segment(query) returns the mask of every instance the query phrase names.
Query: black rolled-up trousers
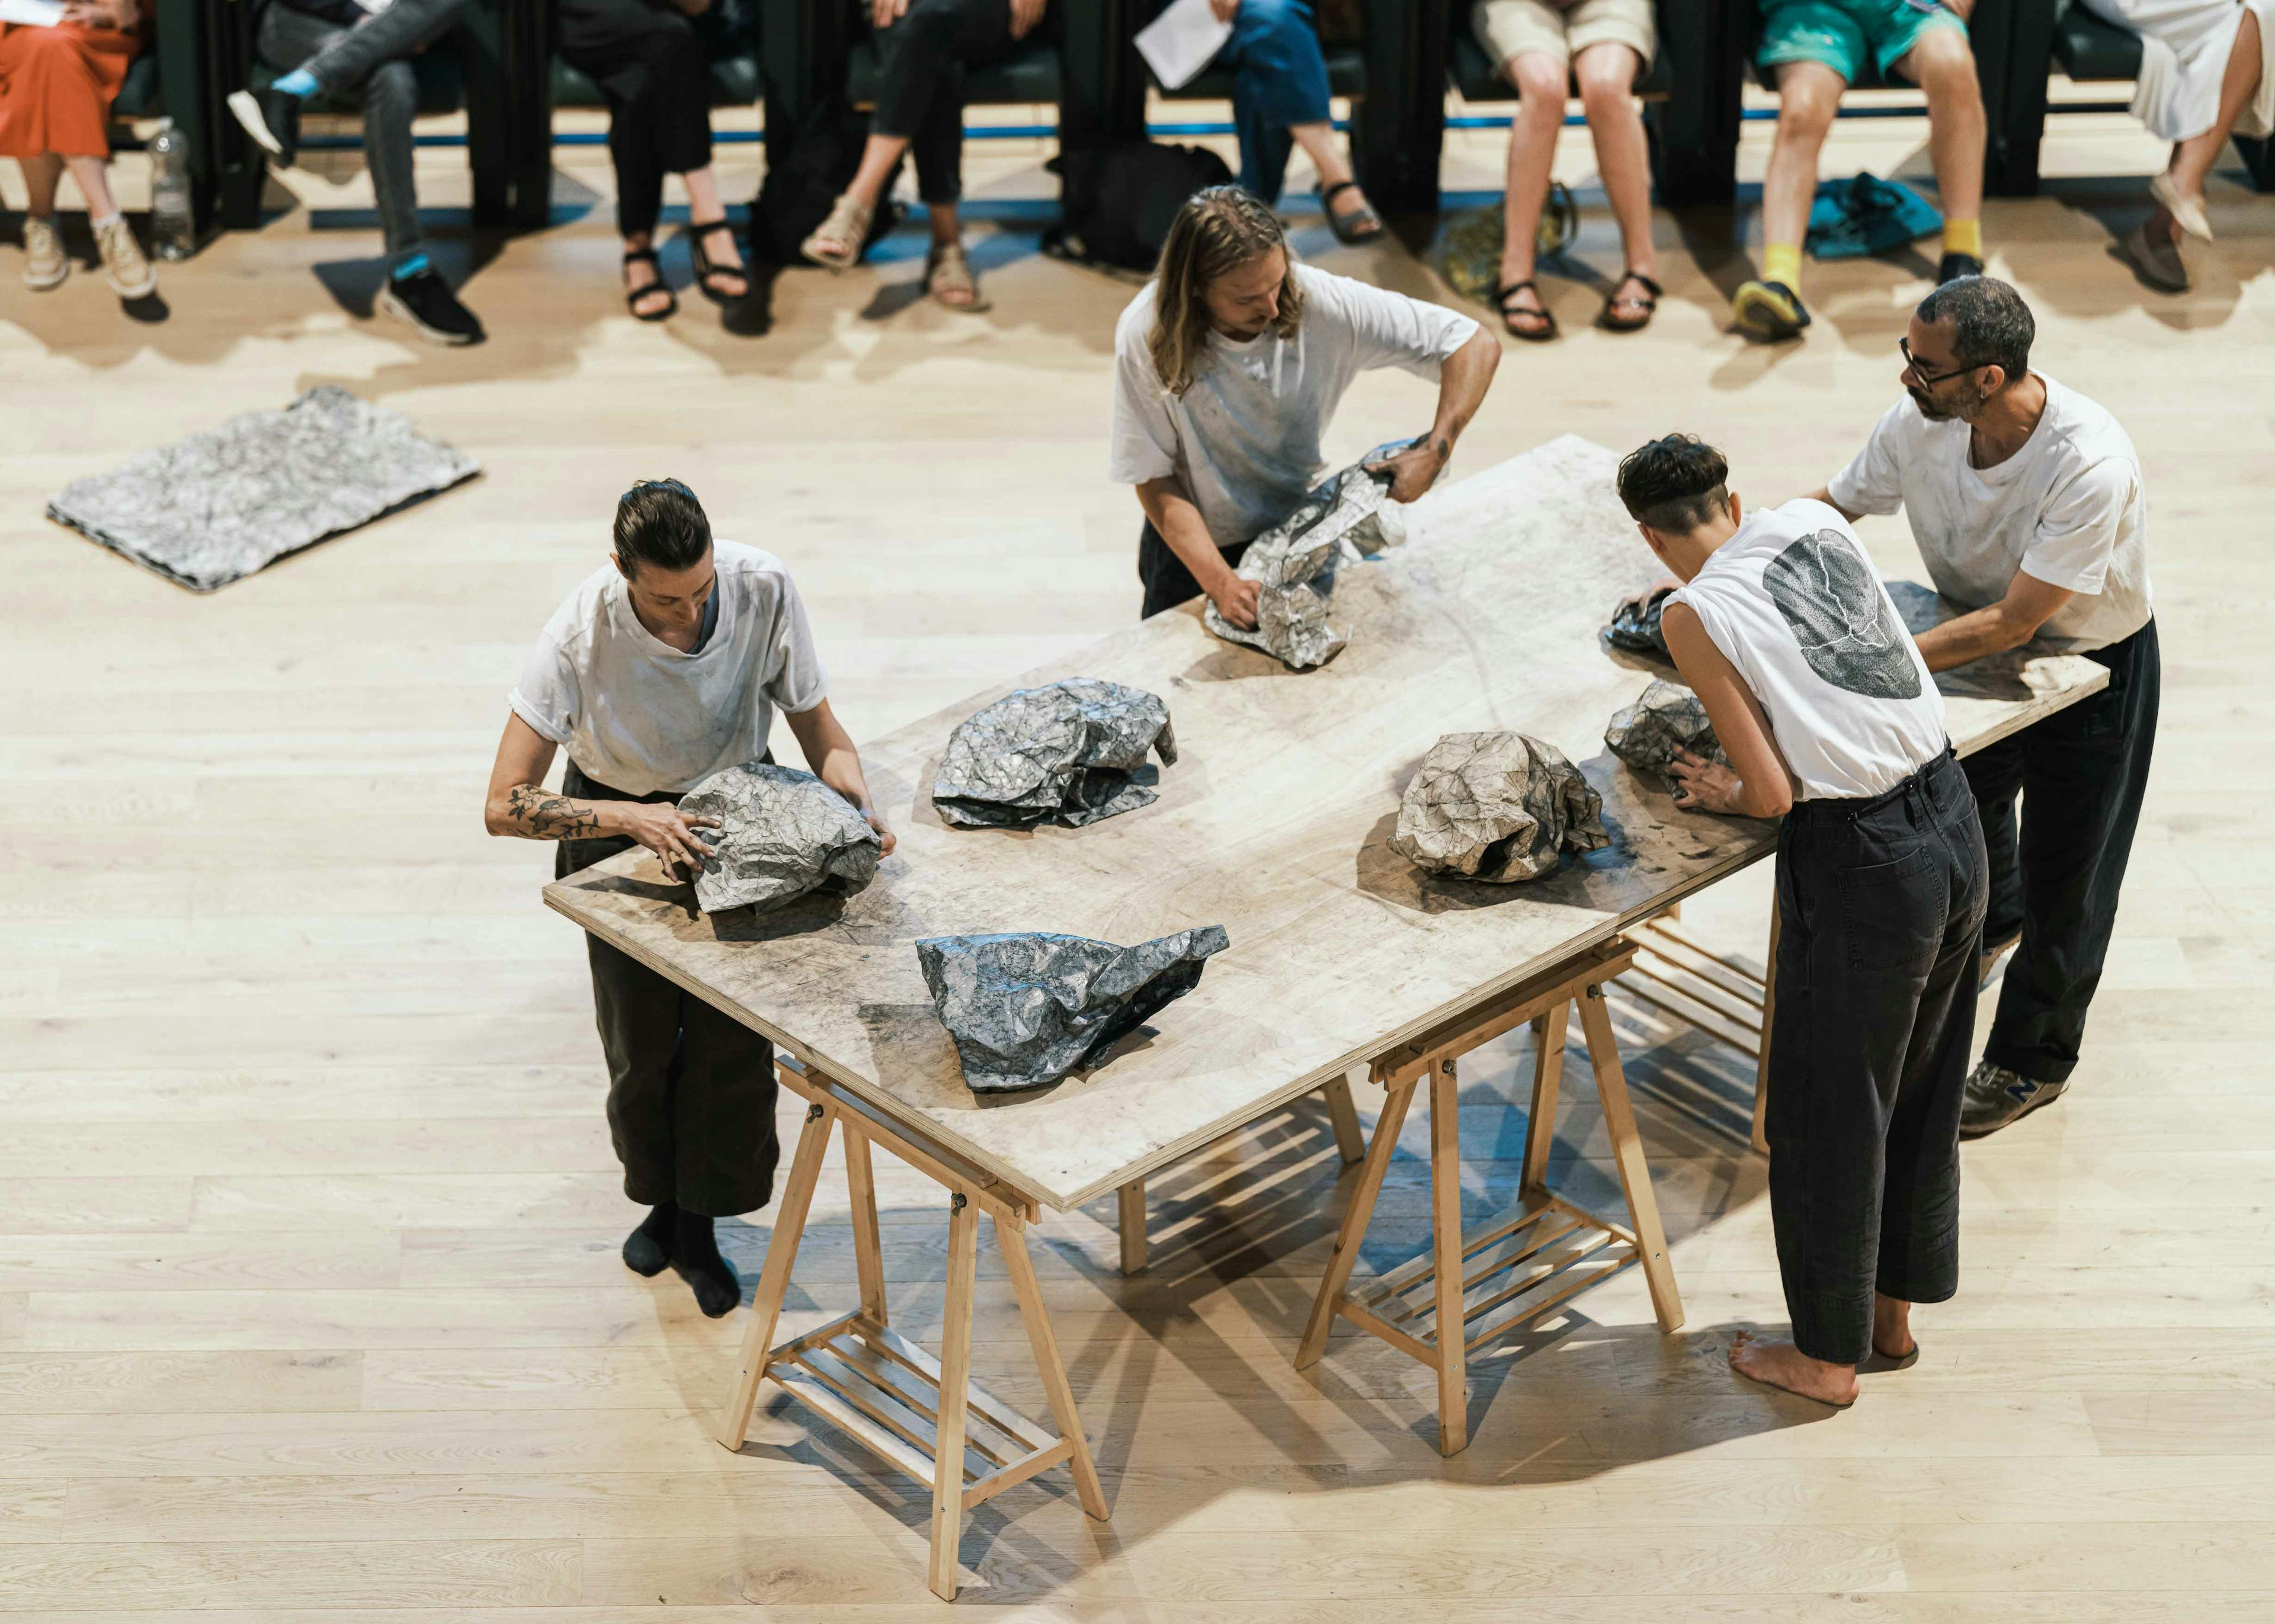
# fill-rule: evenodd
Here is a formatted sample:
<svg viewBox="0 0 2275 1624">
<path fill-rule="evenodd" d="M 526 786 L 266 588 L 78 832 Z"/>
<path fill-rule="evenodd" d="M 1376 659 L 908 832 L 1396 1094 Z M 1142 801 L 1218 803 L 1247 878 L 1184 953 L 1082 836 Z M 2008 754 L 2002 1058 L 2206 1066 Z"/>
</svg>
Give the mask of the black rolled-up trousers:
<svg viewBox="0 0 2275 1624">
<path fill-rule="evenodd" d="M 701 170 L 712 162 L 708 65 L 695 23 L 661 0 L 558 0 L 560 56 L 599 87 L 610 109 L 609 147 L 617 188 L 616 220 L 622 236 L 652 233 L 660 221 L 665 175 Z"/>
<path fill-rule="evenodd" d="M 1202 588 L 1183 560 L 1170 548 L 1149 519 L 1142 527 L 1138 555 L 1138 574 L 1144 592 L 1141 619 L 1202 596 Z M 1243 542 L 1219 549 L 1228 567 L 1236 567 L 1251 543 Z"/>
<path fill-rule="evenodd" d="M 1912 1303 L 1946 1301 L 1957 1290 L 1958 1130 L 1976 1003 L 1976 959 L 1989 888 L 1982 830 L 1966 775 L 1948 752 L 1884 795 L 1868 799 L 1800 802 L 1788 816 L 1777 853 L 1776 885 L 1780 919 L 1765 1127 L 1771 1150 L 1769 1188 L 1777 1251 L 1795 1342 L 1804 1355 L 1834 1363 L 1859 1363 L 1869 1349 L 1874 1291 Z"/>
<path fill-rule="evenodd" d="M 1981 809 L 1992 880 L 1985 941 L 2021 938 L 2007 966 L 1984 1058 L 2038 1083 L 2065 1083 L 2078 1061 L 2088 1012 L 2101 975 L 2150 772 L 2160 693 L 2160 657 L 2154 620 L 2129 638 L 2085 655 L 2110 670 L 2107 688 L 1975 753 L 1964 764 Z"/>
<path fill-rule="evenodd" d="M 628 1198 L 645 1206 L 670 1202 L 697 1216 L 722 1217 L 753 1212 L 770 1201 L 779 1151 L 774 1116 L 777 1089 L 769 1040 L 588 933 L 596 1022 L 609 1073 L 607 1114 Z M 558 879 L 629 848 L 633 842 L 622 836 L 561 842 L 556 861 Z M 634 797 L 586 778 L 572 762 L 566 769 L 562 792 L 574 797 L 658 802 L 677 800 L 671 792 Z"/>
<path fill-rule="evenodd" d="M 1022 43 L 1010 34 L 1010 0 L 912 0 L 906 12 L 873 37 L 879 57 L 879 80 L 871 126 L 874 133 L 908 140 L 917 173 L 919 200 L 930 206 L 959 201 L 965 70 L 1001 62 Z M 1057 11 L 1053 7 L 1032 38 L 1055 37 Z"/>
</svg>

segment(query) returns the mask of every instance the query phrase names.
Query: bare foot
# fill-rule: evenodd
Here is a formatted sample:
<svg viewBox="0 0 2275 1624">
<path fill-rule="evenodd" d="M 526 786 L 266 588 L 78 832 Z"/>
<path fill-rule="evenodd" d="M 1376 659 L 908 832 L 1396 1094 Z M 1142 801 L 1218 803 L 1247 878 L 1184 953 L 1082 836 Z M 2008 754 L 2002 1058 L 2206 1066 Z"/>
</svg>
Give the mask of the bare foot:
<svg viewBox="0 0 2275 1624">
<path fill-rule="evenodd" d="M 1832 1364 L 1806 1356 L 1789 1341 L 1765 1341 L 1750 1331 L 1741 1331 L 1733 1337 L 1727 1356 L 1733 1370 L 1750 1379 L 1837 1408 L 1847 1408 L 1857 1399 L 1860 1390 L 1854 1366 Z"/>
<path fill-rule="evenodd" d="M 1871 1342 L 1874 1352 L 1886 1360 L 1906 1361 L 1916 1354 L 1919 1346 L 1908 1328 L 1909 1303 L 1875 1293 Z"/>
</svg>

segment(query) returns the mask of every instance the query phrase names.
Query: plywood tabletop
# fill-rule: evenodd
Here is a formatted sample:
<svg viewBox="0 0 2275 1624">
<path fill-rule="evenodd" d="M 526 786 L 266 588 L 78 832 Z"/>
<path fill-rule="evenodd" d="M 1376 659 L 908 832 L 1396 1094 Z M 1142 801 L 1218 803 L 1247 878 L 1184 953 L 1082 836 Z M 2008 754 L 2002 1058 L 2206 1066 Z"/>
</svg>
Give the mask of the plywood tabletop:
<svg viewBox="0 0 2275 1624">
<path fill-rule="evenodd" d="M 1038 1201 L 1063 1209 L 1109 1190 L 1772 850 L 1774 825 L 1684 812 L 1602 748 L 1604 725 L 1654 673 L 1607 650 L 1596 633 L 1614 601 L 1658 573 L 1613 492 L 1614 453 L 1566 435 L 1426 498 L 1413 510 L 1414 543 L 1340 577 L 1334 604 L 1350 646 L 1326 668 L 1302 674 L 1207 634 L 1195 606 L 1158 616 L 863 746 L 871 791 L 900 843 L 864 894 L 770 913 L 702 915 L 646 852 L 634 850 L 545 888 L 548 905 L 742 1020 Z M 917 968 L 917 938 L 976 932 L 1059 931 L 1128 943 L 1209 924 L 1230 934 L 1199 984 L 1090 1072 L 1032 1092 L 982 1099 L 966 1087 Z M 1168 701 L 1180 752 L 1152 805 L 1082 829 L 955 830 L 933 813 L 927 792 L 949 730 L 967 714 L 1013 690 L 1080 675 L 1145 688 Z M 1613 845 L 1528 885 L 1496 886 L 1425 877 L 1387 847 L 1403 785 L 1442 733 L 1510 728 L 1556 744 L 1600 791 Z M 1951 734 L 1964 752 L 2099 688 L 2107 673 L 2082 657 L 2017 657 L 1946 683 Z M 1932 618 L 1937 600 L 1900 591 L 1908 619 Z"/>
</svg>

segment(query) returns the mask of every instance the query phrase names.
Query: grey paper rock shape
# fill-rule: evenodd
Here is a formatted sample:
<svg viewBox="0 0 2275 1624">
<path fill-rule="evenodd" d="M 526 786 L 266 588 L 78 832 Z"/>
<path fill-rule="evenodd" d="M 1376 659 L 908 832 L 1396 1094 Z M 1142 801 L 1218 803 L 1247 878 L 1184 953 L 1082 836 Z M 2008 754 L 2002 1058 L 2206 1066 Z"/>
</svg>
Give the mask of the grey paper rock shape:
<svg viewBox="0 0 2275 1624">
<path fill-rule="evenodd" d="M 1604 736 L 1605 746 L 1632 767 L 1673 784 L 1669 769 L 1678 751 L 1727 765 L 1702 702 L 1684 685 L 1654 678 L 1635 703 L 1615 713 Z"/>
<path fill-rule="evenodd" d="M 942 1023 L 955 1040 L 965 1082 L 977 1091 L 1009 1091 L 1052 1084 L 1069 1075 L 1198 984 L 1206 958 L 1229 945 L 1223 926 L 1187 930 L 1129 948 L 1063 933 L 1002 933 L 922 939 L 916 943 L 920 967 Z"/>
<path fill-rule="evenodd" d="M 1666 598 L 1675 589 L 1670 586 L 1657 589 L 1638 603 L 1622 603 L 1601 633 L 1614 646 L 1634 652 L 1668 656 L 1661 623 Z"/>
<path fill-rule="evenodd" d="M 716 818 L 722 826 L 702 836 L 713 850 L 694 881 L 698 902 L 706 913 L 744 906 L 771 910 L 815 891 L 846 896 L 865 888 L 876 872 L 881 850 L 878 835 L 855 807 L 812 774 L 755 760 L 714 774 L 680 799 L 683 813 Z"/>
<path fill-rule="evenodd" d="M 1009 695 L 960 722 L 949 739 L 933 787 L 933 803 L 944 821 L 957 827 L 1026 827 L 1051 820 L 1076 827 L 1147 804 L 1159 797 L 1145 783 L 1149 750 L 1173 765 L 1176 749 L 1166 703 L 1150 692 L 1098 679 L 1074 678 Z"/>
<path fill-rule="evenodd" d="M 1380 550 L 1404 539 L 1402 519 L 1387 525 L 1379 517 L 1389 489 L 1387 480 L 1366 472 L 1365 464 L 1405 448 L 1399 442 L 1378 448 L 1310 493 L 1295 512 L 1252 541 L 1235 573 L 1258 585 L 1258 624 L 1252 631 L 1236 628 L 1221 615 L 1212 600 L 1204 609 L 1204 623 L 1214 636 L 1267 652 L 1297 671 L 1322 666 L 1347 646 L 1347 635 L 1328 623 L 1337 565 L 1347 558 Z"/>
<path fill-rule="evenodd" d="M 1611 842 L 1600 819 L 1601 797 L 1568 759 L 1553 746 L 1520 734 L 1504 731 L 1447 735 L 1432 747 L 1402 798 L 1391 849 L 1425 869 L 1498 882 L 1530 880 L 1558 869 L 1563 854 L 1599 850 Z"/>
</svg>

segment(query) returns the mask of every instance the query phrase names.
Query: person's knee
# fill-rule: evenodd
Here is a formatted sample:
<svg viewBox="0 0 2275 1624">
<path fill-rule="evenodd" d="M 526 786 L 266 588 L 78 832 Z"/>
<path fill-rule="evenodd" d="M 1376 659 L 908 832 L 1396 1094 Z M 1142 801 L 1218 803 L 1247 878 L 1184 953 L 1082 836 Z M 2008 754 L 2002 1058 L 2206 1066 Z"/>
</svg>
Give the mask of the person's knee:
<svg viewBox="0 0 2275 1624">
<path fill-rule="evenodd" d="M 1561 124 L 1568 91 L 1567 64 L 1561 59 L 1541 52 L 1529 52 L 1513 58 L 1506 72 L 1517 90 L 1519 98 L 1516 123 L 1532 128 L 1553 127 Z"/>
<path fill-rule="evenodd" d="M 409 62 L 398 59 L 382 64 L 369 73 L 361 94 L 367 128 L 406 127 L 416 115 L 419 102 L 419 87 L 415 71 Z"/>
<path fill-rule="evenodd" d="M 958 0 L 914 0 L 907 11 L 885 29 L 881 38 L 899 47 L 917 49 L 928 54 L 950 52 L 959 27 Z"/>
<path fill-rule="evenodd" d="M 1574 76 L 1582 101 L 1591 117 L 1599 112 L 1615 110 L 1631 102 L 1641 64 L 1633 49 L 1623 45 L 1604 44 L 1584 50 L 1576 61 Z"/>
<path fill-rule="evenodd" d="M 1979 97 L 1976 64 L 1967 35 L 1957 28 L 1937 26 L 1925 31 L 1898 64 L 1900 72 L 1926 90 L 1956 90 L 1963 87 L 1968 94 Z"/>
<path fill-rule="evenodd" d="M 1240 17 L 1252 27 L 1261 32 L 1281 34 L 1296 29 L 1310 31 L 1311 12 L 1304 0 L 1242 0 Z"/>
<path fill-rule="evenodd" d="M 1815 143 L 1823 141 L 1837 115 L 1843 86 L 1838 76 L 1827 71 L 1815 73 L 1787 73 L 1780 83 L 1779 138 L 1797 137 Z"/>
</svg>

